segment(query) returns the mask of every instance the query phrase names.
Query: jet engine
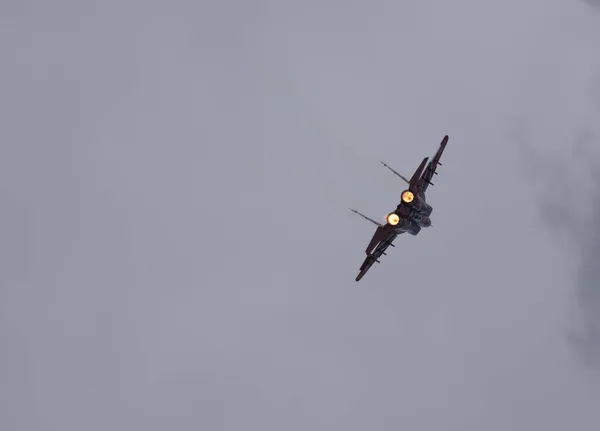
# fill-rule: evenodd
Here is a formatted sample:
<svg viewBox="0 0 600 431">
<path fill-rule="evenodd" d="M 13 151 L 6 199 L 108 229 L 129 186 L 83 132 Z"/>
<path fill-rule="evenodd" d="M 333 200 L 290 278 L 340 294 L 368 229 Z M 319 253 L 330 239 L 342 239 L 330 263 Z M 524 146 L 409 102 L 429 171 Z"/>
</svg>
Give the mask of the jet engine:
<svg viewBox="0 0 600 431">
<path fill-rule="evenodd" d="M 386 220 L 391 226 L 397 226 L 400 222 L 401 220 L 399 216 L 394 212 L 387 215 Z"/>
<path fill-rule="evenodd" d="M 423 215 L 428 217 L 432 214 L 433 207 L 425 202 L 419 195 L 414 193 L 410 190 L 406 190 L 402 192 L 401 197 L 402 202 L 418 212 Z"/>
<path fill-rule="evenodd" d="M 414 235 L 418 234 L 421 229 L 420 224 L 411 219 L 404 217 L 400 217 L 395 211 L 387 215 L 386 219 L 387 223 L 397 229 L 400 229 Z"/>
</svg>

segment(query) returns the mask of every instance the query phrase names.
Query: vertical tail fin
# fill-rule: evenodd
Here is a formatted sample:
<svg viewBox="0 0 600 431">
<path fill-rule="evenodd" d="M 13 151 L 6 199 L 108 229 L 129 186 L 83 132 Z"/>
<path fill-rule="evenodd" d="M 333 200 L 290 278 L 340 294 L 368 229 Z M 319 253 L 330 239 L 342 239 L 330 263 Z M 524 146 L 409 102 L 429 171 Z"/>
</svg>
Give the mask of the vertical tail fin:
<svg viewBox="0 0 600 431">
<path fill-rule="evenodd" d="M 424 170 L 429 159 L 429 157 L 425 157 L 417 169 L 414 173 L 410 180 L 410 187 L 416 189 L 417 191 L 420 190 L 421 182 L 422 184 L 421 177 L 421 176 Z"/>
<path fill-rule="evenodd" d="M 441 142 L 439 147 L 433 158 L 423 173 L 421 180 L 422 181 L 421 188 L 424 193 L 430 184 L 432 186 L 434 185 L 431 181 L 434 175 L 437 175 L 437 166 L 442 164 L 440 160 L 449 139 L 448 135 L 445 135 Z"/>
</svg>

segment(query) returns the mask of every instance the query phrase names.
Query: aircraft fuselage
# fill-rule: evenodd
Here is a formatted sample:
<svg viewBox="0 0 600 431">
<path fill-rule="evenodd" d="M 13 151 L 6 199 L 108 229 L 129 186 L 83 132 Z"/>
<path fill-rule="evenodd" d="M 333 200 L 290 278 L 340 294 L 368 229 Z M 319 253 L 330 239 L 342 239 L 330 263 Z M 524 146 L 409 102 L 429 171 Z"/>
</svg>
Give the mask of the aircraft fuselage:
<svg viewBox="0 0 600 431">
<path fill-rule="evenodd" d="M 384 225 L 352 209 L 351 210 L 377 226 L 377 228 L 365 250 L 366 256 L 355 280 L 359 281 L 374 263 L 379 261 L 389 247 L 394 247 L 393 241 L 402 233 L 408 233 L 415 236 L 424 228 L 432 226 L 431 217 L 433 207 L 427 203 L 425 195 L 428 187 L 435 185 L 430 181 L 437 173 L 436 169 L 441 164 L 440 159 L 449 139 L 448 135 L 445 135 L 431 161 L 425 156 L 409 180 L 382 161 L 383 165 L 408 184 L 408 188 L 401 192 L 400 197 L 401 202 L 392 213 L 387 214 L 386 219 L 387 223 Z"/>
<path fill-rule="evenodd" d="M 416 235 L 420 232 L 421 228 L 426 228 L 431 226 L 432 224 L 430 216 L 433 210 L 433 209 L 430 205 L 426 203 L 425 197 L 423 196 L 415 196 L 415 205 L 408 206 L 399 204 L 394 212 L 399 217 L 399 221 L 395 226 L 390 225 L 390 227 L 394 228 L 399 232 L 406 232 L 412 235 Z"/>
</svg>

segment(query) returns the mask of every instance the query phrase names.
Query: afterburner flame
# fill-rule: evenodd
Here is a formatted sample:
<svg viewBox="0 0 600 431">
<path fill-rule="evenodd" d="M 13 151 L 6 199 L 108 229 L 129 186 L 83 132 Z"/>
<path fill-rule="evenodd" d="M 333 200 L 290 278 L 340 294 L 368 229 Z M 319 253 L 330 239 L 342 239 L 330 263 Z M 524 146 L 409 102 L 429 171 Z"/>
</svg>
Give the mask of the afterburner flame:
<svg viewBox="0 0 600 431">
<path fill-rule="evenodd" d="M 408 204 L 412 202 L 414 199 L 414 193 L 409 190 L 407 190 L 402 193 L 401 198 L 403 202 Z"/>
<path fill-rule="evenodd" d="M 395 226 L 399 223 L 400 219 L 398 215 L 395 213 L 391 213 L 386 217 L 387 221 L 390 225 Z"/>
</svg>

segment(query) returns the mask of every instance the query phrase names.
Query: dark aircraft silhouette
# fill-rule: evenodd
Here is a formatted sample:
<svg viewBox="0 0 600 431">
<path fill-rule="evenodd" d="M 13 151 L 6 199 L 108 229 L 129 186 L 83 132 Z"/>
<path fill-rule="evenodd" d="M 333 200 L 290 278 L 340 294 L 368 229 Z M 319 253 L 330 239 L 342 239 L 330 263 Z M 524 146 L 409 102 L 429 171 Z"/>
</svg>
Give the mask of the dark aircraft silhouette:
<svg viewBox="0 0 600 431">
<path fill-rule="evenodd" d="M 408 188 L 401 193 L 401 201 L 394 212 L 389 213 L 386 218 L 387 223 L 383 225 L 353 209 L 350 210 L 378 226 L 370 242 L 365 251 L 367 255 L 359 270 L 359 274 L 356 278 L 357 282 L 362 278 L 375 262 L 379 262 L 380 255 L 386 255 L 385 251 L 390 246 L 394 247 L 393 242 L 397 236 L 405 232 L 415 236 L 420 232 L 422 228 L 432 226 L 430 216 L 434 208 L 427 203 L 425 193 L 429 185 L 433 185 L 431 179 L 436 172 L 437 166 L 441 165 L 440 159 L 449 139 L 447 134 L 443 139 L 438 150 L 432 160 L 428 163 L 429 157 L 424 158 L 410 180 L 400 174 L 383 162 L 381 163 L 399 177 L 409 184 Z"/>
</svg>

